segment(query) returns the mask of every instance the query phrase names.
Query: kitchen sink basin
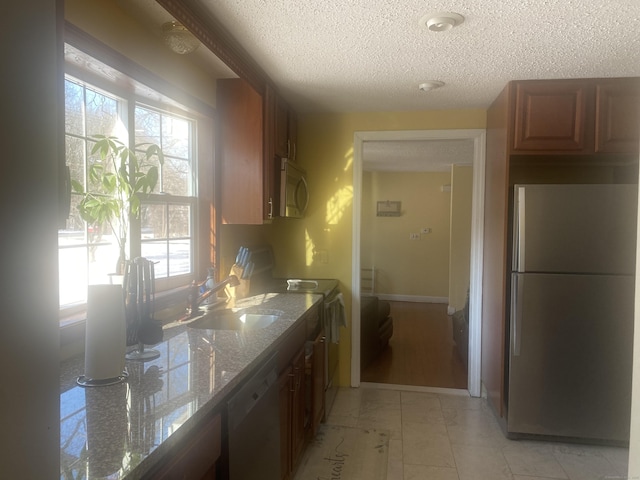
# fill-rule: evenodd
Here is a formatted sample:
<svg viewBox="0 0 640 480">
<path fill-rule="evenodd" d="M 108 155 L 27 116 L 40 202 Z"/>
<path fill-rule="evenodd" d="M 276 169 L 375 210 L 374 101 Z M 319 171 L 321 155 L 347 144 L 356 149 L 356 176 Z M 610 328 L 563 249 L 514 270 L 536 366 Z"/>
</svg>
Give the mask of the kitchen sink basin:
<svg viewBox="0 0 640 480">
<path fill-rule="evenodd" d="M 226 330 L 244 330 L 261 329 L 270 325 L 278 319 L 282 313 L 281 311 L 272 310 L 252 311 L 240 311 L 236 312 L 229 310 L 222 310 L 218 311 L 211 311 L 207 313 L 202 317 L 192 321 L 188 327 L 199 329 Z"/>
</svg>

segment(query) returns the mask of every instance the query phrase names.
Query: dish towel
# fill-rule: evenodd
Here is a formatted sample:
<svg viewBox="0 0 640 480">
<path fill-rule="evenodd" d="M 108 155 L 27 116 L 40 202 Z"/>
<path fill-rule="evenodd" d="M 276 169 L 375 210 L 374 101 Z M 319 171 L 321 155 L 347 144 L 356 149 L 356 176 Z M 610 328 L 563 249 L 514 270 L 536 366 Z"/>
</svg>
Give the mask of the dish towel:
<svg viewBox="0 0 640 480">
<path fill-rule="evenodd" d="M 339 292 L 333 299 L 325 304 L 325 329 L 327 329 L 329 341 L 335 344 L 339 344 L 339 331 L 340 327 L 347 327 L 346 318 L 346 311 L 343 294 Z"/>
</svg>

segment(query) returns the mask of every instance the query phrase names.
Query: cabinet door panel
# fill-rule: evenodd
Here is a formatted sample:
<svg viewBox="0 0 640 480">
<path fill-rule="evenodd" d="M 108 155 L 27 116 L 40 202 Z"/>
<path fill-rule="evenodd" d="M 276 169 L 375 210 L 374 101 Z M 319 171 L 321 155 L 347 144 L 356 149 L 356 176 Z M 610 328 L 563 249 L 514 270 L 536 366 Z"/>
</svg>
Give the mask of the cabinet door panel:
<svg viewBox="0 0 640 480">
<path fill-rule="evenodd" d="M 304 449 L 305 439 L 305 364 L 304 346 L 294 359 L 292 364 L 293 370 L 292 422 L 292 462 L 294 471 Z"/>
<path fill-rule="evenodd" d="M 640 140 L 640 84 L 637 79 L 627 80 L 618 79 L 614 81 L 598 84 L 596 88 L 596 128 L 595 149 L 597 153 L 634 153 L 638 151 Z"/>
<path fill-rule="evenodd" d="M 324 383 L 325 373 L 325 343 L 326 339 L 324 330 L 322 330 L 315 339 L 313 345 L 312 367 L 311 380 L 311 438 L 315 437 L 320 423 L 324 415 L 325 409 Z"/>
<path fill-rule="evenodd" d="M 281 457 L 281 465 L 282 479 L 287 480 L 291 477 L 292 467 L 292 459 L 291 452 L 292 446 L 291 439 L 292 417 L 292 401 L 293 387 L 292 368 L 289 366 L 280 374 L 278 382 L 279 386 L 280 404 L 280 427 L 281 443 L 280 447 Z"/>
<path fill-rule="evenodd" d="M 567 151 L 579 153 L 588 148 L 586 126 L 588 106 L 588 85 L 583 82 L 560 82 L 547 81 L 543 82 L 524 82 L 516 84 L 514 144 L 512 148 L 516 151 Z"/>
</svg>

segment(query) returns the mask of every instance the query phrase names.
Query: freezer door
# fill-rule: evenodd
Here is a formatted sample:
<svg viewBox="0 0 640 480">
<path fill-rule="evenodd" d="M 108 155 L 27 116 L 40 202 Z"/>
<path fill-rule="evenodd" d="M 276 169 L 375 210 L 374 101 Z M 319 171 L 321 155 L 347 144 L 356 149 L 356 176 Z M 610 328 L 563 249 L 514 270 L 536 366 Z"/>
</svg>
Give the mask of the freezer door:
<svg viewBox="0 0 640 480">
<path fill-rule="evenodd" d="M 635 243 L 636 233 L 637 189 L 636 185 L 516 185 L 514 192 L 514 227 L 513 272 L 634 274 L 635 270 Z"/>
<path fill-rule="evenodd" d="M 532 274 L 512 274 L 511 328 L 508 385 L 508 432 L 618 441 L 628 441 L 630 420 L 634 289 L 634 276 Z"/>
</svg>

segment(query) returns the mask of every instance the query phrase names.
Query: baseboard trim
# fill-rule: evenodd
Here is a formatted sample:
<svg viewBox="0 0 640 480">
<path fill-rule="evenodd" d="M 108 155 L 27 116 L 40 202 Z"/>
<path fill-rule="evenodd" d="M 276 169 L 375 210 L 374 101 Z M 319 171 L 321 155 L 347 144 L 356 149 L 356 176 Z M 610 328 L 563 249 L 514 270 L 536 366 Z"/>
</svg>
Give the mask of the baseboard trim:
<svg viewBox="0 0 640 480">
<path fill-rule="evenodd" d="M 443 303 L 448 304 L 450 298 L 446 297 L 418 296 L 410 295 L 402 295 L 390 294 L 376 293 L 375 296 L 382 300 L 393 301 L 409 302 L 420 303 Z"/>
</svg>

